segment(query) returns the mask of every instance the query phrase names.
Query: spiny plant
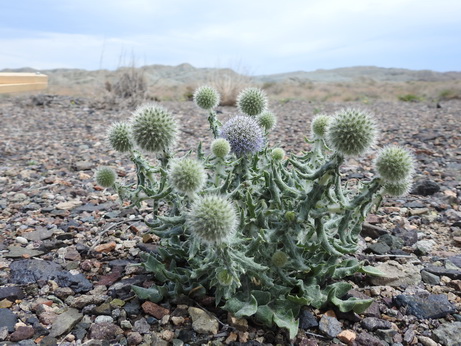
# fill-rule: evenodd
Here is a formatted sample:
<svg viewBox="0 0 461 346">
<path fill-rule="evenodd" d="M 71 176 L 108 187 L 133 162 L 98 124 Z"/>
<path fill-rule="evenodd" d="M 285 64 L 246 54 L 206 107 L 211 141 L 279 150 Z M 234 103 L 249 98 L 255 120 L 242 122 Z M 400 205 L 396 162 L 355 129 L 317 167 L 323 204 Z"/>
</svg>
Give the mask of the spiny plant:
<svg viewBox="0 0 461 346">
<path fill-rule="evenodd" d="M 380 275 L 375 269 L 355 259 L 362 224 L 370 210 L 379 203 L 385 194 L 400 195 L 407 193 L 411 185 L 414 161 L 410 153 L 404 148 L 392 146 L 381 149 L 374 163 L 377 176 L 372 179 L 348 185 L 341 173 L 341 167 L 347 157 L 360 155 L 370 150 L 376 139 L 377 125 L 372 115 L 357 109 L 345 109 L 331 116 L 319 115 L 314 118 L 311 128 L 311 151 L 288 155 L 282 148 L 270 148 L 267 136 L 275 123 L 275 115 L 267 110 L 267 101 L 264 94 L 255 88 L 244 90 L 238 100 L 238 109 L 244 113 L 236 115 L 222 125 L 214 109 L 219 101 L 219 94 L 210 87 L 201 87 L 193 94 L 197 106 L 207 111 L 212 135 L 209 153 L 203 152 L 201 143 L 195 154 L 191 151 L 181 158 L 175 158 L 172 149 L 178 127 L 170 112 L 157 105 L 144 106 L 137 110 L 129 126 L 115 125 L 109 135 L 112 147 L 127 150 L 136 168 L 137 184 L 126 186 L 116 181 L 114 175 L 104 168 L 97 172 L 97 182 L 105 187 L 113 186 L 122 199 L 130 200 L 132 206 L 140 206 L 142 202 L 149 202 L 150 214 L 144 218 L 151 231 L 162 239 L 157 253 L 145 254 L 143 265 L 152 274 L 155 284 L 148 288 L 133 286 L 133 290 L 140 298 L 158 302 L 168 298 L 174 300 L 184 295 L 199 299 L 207 295 L 213 295 L 216 303 L 237 317 L 253 317 L 268 326 L 276 325 L 287 330 L 291 339 L 298 333 L 298 317 L 301 306 L 308 305 L 319 309 L 333 304 L 341 311 L 363 312 L 371 303 L 371 299 L 358 299 L 347 295 L 352 285 L 344 280 L 356 273 Z M 135 147 L 156 154 L 159 164 L 153 164 Z"/>
</svg>

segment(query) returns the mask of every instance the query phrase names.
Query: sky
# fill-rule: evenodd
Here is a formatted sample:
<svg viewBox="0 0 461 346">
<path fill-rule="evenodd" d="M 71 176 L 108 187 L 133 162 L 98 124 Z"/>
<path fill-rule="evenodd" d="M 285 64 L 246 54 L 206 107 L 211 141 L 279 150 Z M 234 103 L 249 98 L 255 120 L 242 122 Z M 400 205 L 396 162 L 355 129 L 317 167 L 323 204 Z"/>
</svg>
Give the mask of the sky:
<svg viewBox="0 0 461 346">
<path fill-rule="evenodd" d="M 196 67 L 228 67 L 242 73 L 257 75 L 357 66 L 371 66 L 405 68 L 417 70 L 426 69 L 437 71 L 461 71 L 461 0 L 198 0 L 0 0 L 0 69 L 30 67 L 40 70 L 59 68 L 75 68 L 91 70 L 104 69 L 112 70 L 122 66 L 173 65 L 188 63 Z"/>
</svg>

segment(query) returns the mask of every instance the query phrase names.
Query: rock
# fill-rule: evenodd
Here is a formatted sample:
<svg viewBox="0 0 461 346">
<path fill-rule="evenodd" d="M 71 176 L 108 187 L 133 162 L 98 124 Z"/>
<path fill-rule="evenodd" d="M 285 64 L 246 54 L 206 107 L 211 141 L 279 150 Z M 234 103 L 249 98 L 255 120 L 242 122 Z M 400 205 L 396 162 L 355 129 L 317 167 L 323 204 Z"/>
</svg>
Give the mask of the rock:
<svg viewBox="0 0 461 346">
<path fill-rule="evenodd" d="M 452 263 L 459 268 L 461 268 L 461 255 L 458 255 L 454 256 L 448 257 L 448 260 Z"/>
<path fill-rule="evenodd" d="M 440 283 L 440 277 L 425 270 L 423 270 L 421 271 L 421 275 L 423 282 L 424 282 L 431 285 L 439 285 Z"/>
<path fill-rule="evenodd" d="M 137 299 L 133 299 L 124 305 L 123 308 L 128 316 L 134 316 L 138 315 L 141 309 L 140 306 L 139 302 Z"/>
<path fill-rule="evenodd" d="M 23 234 L 24 238 L 25 238 L 31 241 L 39 241 L 43 240 L 48 239 L 53 235 L 54 231 L 53 229 L 49 229 L 41 227 L 34 231 L 26 233 Z"/>
<path fill-rule="evenodd" d="M 183 341 L 183 342 L 188 343 L 196 339 L 196 334 L 193 330 L 187 329 L 182 329 L 179 331 L 178 338 L 179 339 Z"/>
<path fill-rule="evenodd" d="M 189 307 L 188 312 L 191 317 L 192 321 L 192 327 L 197 333 L 204 334 L 210 334 L 214 335 L 218 333 L 219 328 L 219 324 L 217 319 L 213 316 L 209 315 L 208 313 L 201 309 L 193 307 Z"/>
<path fill-rule="evenodd" d="M 368 330 L 369 331 L 374 331 L 378 329 L 388 329 L 392 327 L 391 323 L 388 321 L 384 320 L 374 317 L 365 317 L 361 322 L 362 327 Z"/>
<path fill-rule="evenodd" d="M 133 331 L 138 332 L 141 334 L 146 334 L 150 332 L 150 326 L 146 320 L 145 318 L 140 318 L 140 319 L 134 322 Z"/>
<path fill-rule="evenodd" d="M 59 345 L 59 343 L 57 339 L 55 337 L 45 336 L 40 342 L 40 346 L 54 346 Z"/>
<path fill-rule="evenodd" d="M 242 331 L 244 332 L 248 330 L 248 321 L 244 318 L 238 318 L 229 313 L 228 316 L 228 323 L 234 328 L 240 331 Z"/>
<path fill-rule="evenodd" d="M 111 242 L 98 245 L 99 246 L 94 247 L 94 251 L 97 252 L 102 253 L 100 252 L 108 253 L 112 251 L 116 248 L 116 243 L 113 241 L 111 241 Z"/>
<path fill-rule="evenodd" d="M 56 319 L 52 325 L 49 336 L 52 337 L 57 337 L 64 334 L 69 332 L 84 316 L 78 310 L 70 308 L 63 313 Z"/>
<path fill-rule="evenodd" d="M 454 269 L 449 269 L 442 267 L 431 265 L 430 265 L 425 268 L 425 270 L 433 274 L 435 274 L 441 276 L 446 276 L 452 279 L 461 279 L 461 268 L 460 270 Z"/>
<path fill-rule="evenodd" d="M 72 200 L 70 201 L 61 202 L 56 205 L 56 209 L 60 210 L 64 210 L 64 211 L 73 209 L 83 204 L 82 203 L 80 200 Z"/>
<path fill-rule="evenodd" d="M 94 308 L 94 313 L 100 315 L 111 315 L 111 311 L 112 312 L 110 303 L 106 302 L 105 302 Z M 107 298 L 106 294 L 102 296 L 97 296 L 97 303 L 93 298 L 93 301 L 95 301 L 95 304 L 99 304 L 102 300 L 102 298 Z"/>
<path fill-rule="evenodd" d="M 115 340 L 117 336 L 123 334 L 123 330 L 118 326 L 112 323 L 103 322 L 105 323 L 93 324 L 91 325 L 89 333 L 89 338 L 100 340 Z"/>
<path fill-rule="evenodd" d="M 7 299 L 4 299 L 0 301 L 0 308 L 10 308 L 13 304 L 13 302 Z"/>
<path fill-rule="evenodd" d="M 359 334 L 355 340 L 355 341 L 354 345 L 359 346 L 382 346 L 387 345 L 379 340 L 379 339 L 368 333 L 364 332 Z"/>
<path fill-rule="evenodd" d="M 325 315 L 323 315 L 319 323 L 319 330 L 331 338 L 333 338 L 337 336 L 342 330 L 342 326 L 340 322 L 334 317 Z"/>
<path fill-rule="evenodd" d="M 406 307 L 406 313 L 413 315 L 421 319 L 428 319 L 430 318 L 435 319 L 444 317 L 451 313 L 455 313 L 456 309 L 448 300 L 447 296 L 443 294 L 435 295 L 437 294 L 430 294 L 428 295 L 421 295 L 417 296 L 401 295 L 395 296 L 394 301 L 398 307 Z"/>
<path fill-rule="evenodd" d="M 127 341 L 128 345 L 136 345 L 140 344 L 143 340 L 143 339 L 142 335 L 137 332 L 129 332 L 127 336 Z"/>
<path fill-rule="evenodd" d="M 92 284 L 81 274 L 73 275 L 69 272 L 64 270 L 56 263 L 34 259 L 27 259 L 15 261 L 10 265 L 10 282 L 17 284 L 26 284 L 35 283 L 40 280 L 46 281 L 53 280 L 61 287 L 70 287 L 77 293 L 89 291 L 92 287 Z"/>
<path fill-rule="evenodd" d="M 73 168 L 78 171 L 92 170 L 94 166 L 94 162 L 90 161 L 79 161 L 74 163 Z"/>
<path fill-rule="evenodd" d="M 98 324 L 101 323 L 113 323 L 114 321 L 114 319 L 110 316 L 104 315 L 100 315 L 95 318 L 94 322 Z"/>
<path fill-rule="evenodd" d="M 439 345 L 432 339 L 428 337 L 419 335 L 421 336 L 419 336 L 417 337 L 419 342 L 424 346 L 435 346 Z"/>
<path fill-rule="evenodd" d="M 15 325 L 17 321 L 17 316 L 12 312 L 8 309 L 4 308 L 0 308 L 0 328 L 4 327 L 8 327 L 7 328 L 9 332 L 13 332 L 14 330 Z"/>
<path fill-rule="evenodd" d="M 410 263 L 402 265 L 395 261 L 391 260 L 379 265 L 375 268 L 385 275 L 381 277 L 372 277 L 371 281 L 374 285 L 381 286 L 391 286 L 395 287 L 402 286 L 416 285 L 421 282 L 421 276 L 419 268 Z"/>
<path fill-rule="evenodd" d="M 307 330 L 309 329 L 318 327 L 319 324 L 316 317 L 315 317 L 311 311 L 306 309 L 302 309 L 299 315 L 299 327 L 302 329 Z"/>
<path fill-rule="evenodd" d="M 19 236 L 18 236 L 14 239 L 19 243 L 24 245 L 28 244 L 28 240 L 26 238 Z"/>
<path fill-rule="evenodd" d="M 7 258 L 27 258 L 39 256 L 44 254 L 45 252 L 43 251 L 31 249 L 24 248 L 20 246 L 19 246 L 12 245 L 8 247 L 9 252 L 4 255 Z"/>
<path fill-rule="evenodd" d="M 394 336 L 397 334 L 397 331 L 393 329 L 377 329 L 375 333 L 380 339 L 388 343 L 388 344 L 392 344 Z"/>
<path fill-rule="evenodd" d="M 10 340 L 14 342 L 32 338 L 35 332 L 34 331 L 33 327 L 29 326 L 19 326 L 10 336 Z"/>
<path fill-rule="evenodd" d="M 376 239 L 383 235 L 389 233 L 384 229 L 375 225 L 366 222 L 362 224 L 362 228 L 361 233 L 362 237 L 369 237 L 373 239 Z"/>
<path fill-rule="evenodd" d="M 436 183 L 433 181 L 429 180 L 425 180 L 414 184 L 413 188 L 410 193 L 413 194 L 425 196 L 431 195 L 436 193 L 440 190 L 440 186 Z"/>
<path fill-rule="evenodd" d="M 70 306 L 76 308 L 81 309 L 87 306 L 100 304 L 104 302 L 108 299 L 108 295 L 96 294 L 86 294 L 88 295 L 83 295 L 76 297 L 71 296 L 66 302 L 68 302 Z M 109 307 L 109 311 L 103 311 L 108 313 L 105 314 L 110 314 L 110 304 L 106 305 Z M 99 312 L 102 314 L 100 310 Z"/>
<path fill-rule="evenodd" d="M 357 337 L 357 333 L 351 330 L 342 330 L 337 336 L 337 337 L 340 341 L 349 345 L 353 343 Z"/>
<path fill-rule="evenodd" d="M 435 244 L 435 241 L 430 239 L 428 240 L 421 240 L 416 242 L 413 246 L 414 250 L 415 248 L 415 253 L 420 256 L 421 255 L 426 255 L 430 253 L 432 249 Z"/>
<path fill-rule="evenodd" d="M 141 306 L 145 313 L 146 313 L 158 319 L 162 319 L 164 315 L 169 315 L 170 311 L 167 309 L 155 303 L 149 301 L 145 301 Z"/>
<path fill-rule="evenodd" d="M 367 249 L 367 252 L 371 252 L 379 255 L 383 255 L 389 253 L 391 250 L 390 245 L 389 247 L 386 243 L 380 242 L 379 242 L 372 244 L 368 245 Z"/>
<path fill-rule="evenodd" d="M 461 322 L 457 321 L 450 323 L 445 323 L 441 325 L 436 329 L 433 332 L 436 341 L 440 343 L 445 346 L 457 346 L 461 345 L 460 339 L 461 331 Z"/>
<path fill-rule="evenodd" d="M 417 242 L 418 240 L 418 233 L 416 229 L 410 229 L 400 228 L 398 227 L 393 230 L 393 234 L 399 238 L 403 240 L 405 246 L 411 246 Z"/>
<path fill-rule="evenodd" d="M 6 286 L 4 287 L 0 287 L 0 300 L 7 299 L 13 302 L 18 299 L 22 299 L 26 296 L 25 295 L 23 291 L 20 287 L 16 286 Z"/>
</svg>

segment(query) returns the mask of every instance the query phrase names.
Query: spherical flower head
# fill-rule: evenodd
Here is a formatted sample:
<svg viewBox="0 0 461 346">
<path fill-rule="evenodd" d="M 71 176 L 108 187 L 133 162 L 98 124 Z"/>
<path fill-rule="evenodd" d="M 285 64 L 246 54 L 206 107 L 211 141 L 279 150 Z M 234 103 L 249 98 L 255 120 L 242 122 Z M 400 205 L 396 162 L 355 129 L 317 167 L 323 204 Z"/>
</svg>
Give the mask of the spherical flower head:
<svg viewBox="0 0 461 346">
<path fill-rule="evenodd" d="M 268 102 L 267 97 L 264 91 L 258 88 L 247 88 L 240 92 L 237 98 L 237 104 L 239 111 L 247 115 L 251 116 L 255 116 L 265 111 L 267 107 Z"/>
<path fill-rule="evenodd" d="M 216 273 L 216 277 L 220 285 L 225 286 L 229 286 L 232 284 L 233 280 L 233 278 L 231 274 L 229 273 L 227 269 L 221 269 Z"/>
<path fill-rule="evenodd" d="M 231 202 L 224 197 L 217 195 L 208 195 L 200 198 L 194 202 L 188 215 L 187 220 L 187 224 L 193 235 L 197 236 L 202 241 L 209 244 L 219 244 L 229 242 L 235 233 L 238 223 L 238 218 L 235 210 Z"/>
<path fill-rule="evenodd" d="M 132 143 L 130 124 L 123 122 L 117 122 L 110 127 L 108 131 L 108 140 L 113 149 L 117 151 L 122 153 L 130 151 L 133 147 L 133 141 Z"/>
<path fill-rule="evenodd" d="M 319 138 L 324 138 L 326 134 L 328 125 L 331 119 L 331 117 L 327 115 L 321 114 L 314 117 L 311 124 L 311 133 L 315 136 Z"/>
<path fill-rule="evenodd" d="M 214 156 L 218 157 L 219 158 L 223 158 L 227 155 L 228 155 L 231 149 L 230 143 L 225 139 L 223 138 L 216 138 L 211 144 L 211 150 Z"/>
<path fill-rule="evenodd" d="M 272 112 L 266 111 L 262 113 L 257 117 L 258 122 L 263 129 L 267 131 L 271 130 L 275 127 L 276 123 L 276 117 Z"/>
<path fill-rule="evenodd" d="M 248 154 L 253 154 L 260 151 L 264 144 L 264 137 L 263 132 L 257 121 L 255 119 L 248 116 L 235 116 L 226 122 L 221 129 L 220 135 L 230 143 L 231 151 L 238 156 L 242 156 Z"/>
<path fill-rule="evenodd" d="M 407 195 L 410 191 L 412 186 L 412 180 L 410 177 L 409 179 L 405 179 L 401 181 L 394 182 L 386 181 L 383 186 L 384 187 L 383 192 L 391 196 L 403 196 Z"/>
<path fill-rule="evenodd" d="M 112 168 L 108 167 L 101 167 L 96 171 L 95 176 L 97 184 L 101 186 L 101 187 L 108 188 L 113 186 L 115 182 L 117 176 L 115 172 Z"/>
<path fill-rule="evenodd" d="M 400 182 L 409 178 L 413 174 L 414 168 L 414 160 L 412 154 L 407 150 L 405 148 L 394 145 L 390 145 L 382 149 L 379 153 L 374 163 L 376 169 L 379 175 L 385 180 L 391 182 Z"/>
<path fill-rule="evenodd" d="M 285 151 L 281 148 L 274 148 L 271 153 L 272 158 L 277 161 L 282 161 L 285 156 Z"/>
<path fill-rule="evenodd" d="M 358 156 L 366 152 L 374 142 L 376 137 L 377 129 L 374 119 L 367 113 L 359 110 L 351 109 L 347 109 L 336 113 L 329 123 L 327 130 L 327 140 L 332 149 L 345 156 Z"/>
<path fill-rule="evenodd" d="M 271 261 L 273 265 L 279 268 L 285 266 L 288 261 L 288 257 L 286 253 L 282 251 L 276 251 L 272 256 Z"/>
<path fill-rule="evenodd" d="M 132 130 L 132 135 L 135 142 L 141 149 L 151 152 L 156 152 L 167 151 L 173 146 L 176 141 L 177 131 L 177 124 L 171 113 L 161 106 L 154 104 L 148 104 L 138 108 L 134 113 L 131 126 Z"/>
<path fill-rule="evenodd" d="M 169 173 L 169 180 L 171 184 L 175 189 L 181 193 L 190 194 L 199 191 L 203 186 L 205 182 L 206 178 L 206 174 L 203 165 L 198 161 L 194 159 L 188 158 L 184 158 L 182 159 L 173 161 L 170 168 Z"/>
<path fill-rule="evenodd" d="M 200 86 L 195 92 L 193 96 L 194 101 L 197 106 L 205 110 L 210 110 L 218 106 L 220 101 L 220 96 L 217 90 L 209 86 Z"/>
</svg>

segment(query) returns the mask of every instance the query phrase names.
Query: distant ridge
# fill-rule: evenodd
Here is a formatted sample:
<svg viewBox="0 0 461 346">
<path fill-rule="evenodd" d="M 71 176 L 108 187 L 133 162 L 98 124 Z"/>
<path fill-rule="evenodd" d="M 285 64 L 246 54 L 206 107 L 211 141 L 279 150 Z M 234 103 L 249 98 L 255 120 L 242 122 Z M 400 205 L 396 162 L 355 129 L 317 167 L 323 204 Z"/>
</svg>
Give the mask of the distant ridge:
<svg viewBox="0 0 461 346">
<path fill-rule="evenodd" d="M 255 83 L 289 83 L 318 82 L 322 83 L 339 82 L 371 81 L 382 82 L 402 82 L 415 81 L 438 82 L 457 80 L 461 80 L 461 72 L 439 72 L 428 70 L 414 70 L 398 68 L 386 68 L 371 66 L 358 66 L 332 69 L 321 69 L 309 72 L 299 71 L 278 74 L 251 76 Z M 185 63 L 176 66 L 160 65 L 149 65 L 136 68 L 143 71 L 147 79 L 149 85 L 160 85 L 168 87 L 203 84 L 224 73 L 231 76 L 239 74 L 231 69 L 203 68 L 197 68 L 189 64 Z M 114 71 L 104 70 L 60 69 L 37 70 L 32 68 L 25 67 L 17 69 L 4 69 L 0 72 L 39 72 L 49 75 L 50 85 L 77 85 L 81 86 L 115 80 L 122 71 L 131 67 L 123 67 Z"/>
</svg>

